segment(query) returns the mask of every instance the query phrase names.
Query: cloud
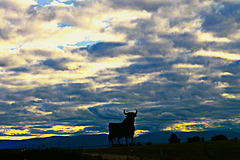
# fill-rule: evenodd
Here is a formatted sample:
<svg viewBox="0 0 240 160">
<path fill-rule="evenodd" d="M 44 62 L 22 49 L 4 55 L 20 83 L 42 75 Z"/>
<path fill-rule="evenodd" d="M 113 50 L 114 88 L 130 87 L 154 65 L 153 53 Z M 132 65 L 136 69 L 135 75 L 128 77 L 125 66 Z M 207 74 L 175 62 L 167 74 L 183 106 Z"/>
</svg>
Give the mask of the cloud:
<svg viewBox="0 0 240 160">
<path fill-rule="evenodd" d="M 33 113 L 37 116 L 43 116 L 48 115 L 53 113 L 51 112 L 45 112 L 37 108 L 39 107 L 36 106 L 29 106 L 25 108 L 26 110 Z"/>
<path fill-rule="evenodd" d="M 135 75 L 137 74 L 128 77 L 129 81 L 130 81 L 131 85 L 135 85 L 143 83 L 152 80 L 150 79 L 155 79 L 153 78 L 159 74 L 160 73 L 151 73 L 147 74 L 139 74 Z"/>
<path fill-rule="evenodd" d="M 173 68 L 178 68 L 176 69 L 181 68 L 185 68 L 194 69 L 203 68 L 203 65 L 193 64 L 175 64 L 174 63 Z"/>
<path fill-rule="evenodd" d="M 4 6 L 2 7 L 12 9 L 17 10 L 26 9 L 32 5 L 36 5 L 37 3 L 33 0 L 2 0 L 0 4 L 1 4 L 0 6 Z"/>
<path fill-rule="evenodd" d="M 22 135 L 26 135 L 31 133 L 26 129 L 24 130 L 10 129 L 5 129 L 4 134 L 7 135 L 11 136 L 15 136 L 18 135 L 16 136 Z"/>
<path fill-rule="evenodd" d="M 237 11 L 239 7 L 239 3 L 231 1 L 191 1 L 185 0 L 177 1 L 138 0 L 128 1 L 104 0 L 68 1 L 64 0 L 38 1 L 10 1 L 0 1 L 0 64 L 1 104 L 0 111 L 2 124 L 8 127 L 9 133 L 3 135 L 7 139 L 10 134 L 23 138 L 23 136 L 44 137 L 52 135 L 59 135 L 104 133 L 108 132 L 107 125 L 110 121 L 121 122 L 124 118 L 122 109 L 133 110 L 138 107 L 139 112 L 136 119 L 138 131 L 135 133 L 140 134 L 146 131 L 175 130 L 180 131 L 209 130 L 213 128 L 226 127 L 228 122 L 232 123 L 238 117 L 239 89 L 238 85 L 239 81 L 239 35 Z M 12 126 L 8 124 L 11 117 Z M 223 125 L 223 116 L 226 120 Z"/>
<path fill-rule="evenodd" d="M 159 117 L 161 119 L 175 119 L 176 116 L 172 113 L 170 112 L 164 112 L 160 114 Z"/>
<path fill-rule="evenodd" d="M 223 123 L 228 122 L 229 122 L 233 124 L 237 122 L 239 120 L 235 119 L 222 119 L 214 120 L 202 118 L 201 121 L 182 122 L 173 124 L 173 125 L 164 129 L 166 131 L 170 131 L 168 130 L 175 131 L 181 131 L 185 132 L 198 131 L 203 130 L 205 128 L 212 128 L 214 126 L 220 127 L 226 125 Z"/>
<path fill-rule="evenodd" d="M 161 77 L 165 77 L 167 80 L 175 82 L 180 82 L 188 80 L 188 76 L 177 74 L 179 73 L 166 73 L 158 75 Z"/>
<path fill-rule="evenodd" d="M 110 0 L 111 4 L 114 8 L 116 7 L 120 7 L 118 6 L 128 8 L 129 6 L 135 8 L 133 7 L 137 7 L 138 9 L 150 11 L 154 11 L 158 9 L 159 7 L 168 5 L 170 3 L 167 1 L 160 1 L 152 0 L 148 1 L 142 0 L 136 0 L 130 1 L 126 0 L 120 1 L 122 2 L 115 0 Z"/>
<path fill-rule="evenodd" d="M 240 55 L 231 53 L 228 53 L 220 51 L 209 51 L 201 50 L 196 52 L 192 55 L 197 56 L 201 56 L 212 57 L 216 57 L 224 59 L 236 61 L 236 60 L 240 60 Z"/>
<path fill-rule="evenodd" d="M 178 131 L 185 132 L 189 132 L 201 130 L 203 129 L 202 125 L 203 126 L 209 125 L 205 122 L 183 122 L 178 124 L 174 124 L 170 127 L 168 127 L 162 130 L 167 131 Z"/>
<path fill-rule="evenodd" d="M 76 132 L 84 130 L 84 128 L 88 127 L 86 126 L 71 126 L 59 125 L 55 125 L 57 126 L 53 126 L 50 128 L 39 128 L 39 130 L 48 131 L 52 131 L 60 133 L 76 133 Z"/>
<path fill-rule="evenodd" d="M 67 70 L 72 68 L 75 69 L 79 68 L 80 67 L 76 65 L 76 67 L 67 66 L 67 62 L 68 63 L 71 61 L 65 58 L 61 58 L 63 59 L 55 59 L 57 60 L 48 59 L 41 63 L 44 65 L 52 68 L 56 70 Z"/>
<path fill-rule="evenodd" d="M 217 38 L 219 37 L 214 37 L 212 33 L 203 33 L 199 32 L 197 33 L 198 39 L 199 41 L 208 42 L 220 42 L 227 43 L 231 42 L 231 40 L 227 38 L 223 37 Z"/>
<path fill-rule="evenodd" d="M 215 12 L 206 13 L 203 12 L 204 21 L 202 25 L 203 29 L 207 31 L 211 31 L 215 33 L 215 35 L 227 37 L 230 33 L 231 34 L 236 31 L 238 27 L 237 16 L 236 12 L 240 6 L 240 4 L 239 3 L 223 2 L 218 10 L 215 10 Z M 230 27 L 229 25 L 230 23 Z"/>
<path fill-rule="evenodd" d="M 240 95 L 228 94 L 229 93 L 224 93 L 223 92 L 222 97 L 230 99 L 239 99 L 240 97 Z"/>
<path fill-rule="evenodd" d="M 149 130 L 137 130 L 136 129 L 135 134 L 136 137 L 140 135 L 145 134 L 149 132 Z"/>
</svg>

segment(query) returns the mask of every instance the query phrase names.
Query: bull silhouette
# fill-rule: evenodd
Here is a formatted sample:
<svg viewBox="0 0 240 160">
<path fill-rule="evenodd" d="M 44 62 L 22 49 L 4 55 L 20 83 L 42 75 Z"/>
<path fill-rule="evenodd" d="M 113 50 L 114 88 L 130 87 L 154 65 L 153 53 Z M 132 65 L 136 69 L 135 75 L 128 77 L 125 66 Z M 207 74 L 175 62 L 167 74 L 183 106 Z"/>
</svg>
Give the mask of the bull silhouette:
<svg viewBox="0 0 240 160">
<path fill-rule="evenodd" d="M 113 141 L 117 139 L 118 144 L 120 145 L 120 140 L 121 138 L 125 138 L 126 142 L 126 146 L 128 146 L 128 138 L 131 138 L 133 144 L 133 138 L 135 130 L 134 123 L 134 119 L 137 115 L 138 111 L 135 108 L 136 112 L 126 112 L 124 108 L 123 112 L 126 116 L 122 123 L 109 123 L 109 144 L 111 143 L 113 147 Z"/>
</svg>

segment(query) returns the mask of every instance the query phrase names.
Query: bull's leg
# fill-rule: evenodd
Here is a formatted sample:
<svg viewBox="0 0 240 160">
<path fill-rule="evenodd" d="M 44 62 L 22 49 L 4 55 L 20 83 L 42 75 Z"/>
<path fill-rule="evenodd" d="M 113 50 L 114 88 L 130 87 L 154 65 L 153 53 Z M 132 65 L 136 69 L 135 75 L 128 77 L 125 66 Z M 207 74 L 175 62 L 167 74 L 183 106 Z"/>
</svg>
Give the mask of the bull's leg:
<svg viewBox="0 0 240 160">
<path fill-rule="evenodd" d="M 109 143 L 109 145 L 112 141 L 112 136 L 111 138 L 110 133 L 108 137 Z"/>
<path fill-rule="evenodd" d="M 120 145 L 120 138 L 118 136 L 117 139 L 118 145 Z"/>
<path fill-rule="evenodd" d="M 112 136 L 111 141 L 112 146 L 113 146 L 113 142 L 114 140 Z"/>
<path fill-rule="evenodd" d="M 125 137 L 126 142 L 126 146 L 128 146 L 128 137 Z"/>
<path fill-rule="evenodd" d="M 131 137 L 132 143 L 133 145 L 133 137 Z"/>
<path fill-rule="evenodd" d="M 109 145 L 111 143 L 113 147 L 113 143 L 114 139 L 110 133 L 108 139 L 109 137 Z"/>
<path fill-rule="evenodd" d="M 114 144 L 116 143 L 116 137 L 113 138 L 112 147 L 113 145 Z"/>
</svg>

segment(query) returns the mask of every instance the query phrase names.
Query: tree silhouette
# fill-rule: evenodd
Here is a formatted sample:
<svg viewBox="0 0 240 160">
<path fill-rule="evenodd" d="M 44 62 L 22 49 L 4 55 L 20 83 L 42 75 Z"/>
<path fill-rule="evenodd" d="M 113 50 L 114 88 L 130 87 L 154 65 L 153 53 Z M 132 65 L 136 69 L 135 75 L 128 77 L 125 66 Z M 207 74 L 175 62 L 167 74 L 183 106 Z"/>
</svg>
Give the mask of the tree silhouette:
<svg viewBox="0 0 240 160">
<path fill-rule="evenodd" d="M 180 143 L 180 140 L 175 133 L 172 133 L 170 138 L 168 139 L 169 143 Z"/>
<path fill-rule="evenodd" d="M 226 140 L 227 140 L 227 137 L 224 135 L 215 135 L 217 136 L 213 136 L 211 140 L 213 141 Z"/>
</svg>

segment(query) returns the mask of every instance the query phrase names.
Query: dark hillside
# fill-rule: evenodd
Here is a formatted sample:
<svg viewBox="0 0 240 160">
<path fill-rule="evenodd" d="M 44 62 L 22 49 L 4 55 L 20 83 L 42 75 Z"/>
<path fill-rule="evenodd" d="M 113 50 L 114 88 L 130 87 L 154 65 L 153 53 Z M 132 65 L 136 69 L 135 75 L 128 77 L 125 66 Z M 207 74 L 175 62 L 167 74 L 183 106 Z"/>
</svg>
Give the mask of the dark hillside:
<svg viewBox="0 0 240 160">
<path fill-rule="evenodd" d="M 96 156 L 96 157 L 85 154 L 82 154 L 82 151 L 78 149 L 58 149 L 53 148 L 49 149 L 44 149 L 46 150 L 38 149 L 26 150 L 16 149 L 0 150 L 0 152 L 1 160 L 99 160 L 99 157 Z"/>
<path fill-rule="evenodd" d="M 100 159 L 107 160 L 165 160 L 240 160 L 240 140 L 226 140 L 224 141 L 213 141 L 201 142 L 187 143 L 169 144 L 147 145 L 141 146 L 123 147 L 109 148 L 87 149 L 58 149 L 54 148 L 48 149 L 32 149 L 28 150 L 22 149 L 16 149 L 0 150 L 1 159 L 6 160 L 43 160 L 102 160 Z"/>
<path fill-rule="evenodd" d="M 36 138 L 25 140 L 0 140 L 0 149 L 16 149 L 20 148 L 31 149 L 36 149 L 55 148 L 63 148 L 67 149 L 72 148 L 94 148 L 107 147 L 109 146 L 108 141 L 108 135 L 102 134 L 104 135 L 83 135 L 68 137 L 56 137 L 40 138 Z"/>
<path fill-rule="evenodd" d="M 202 142 L 190 143 L 168 144 L 150 145 L 140 146 L 126 147 L 116 148 L 94 149 L 88 149 L 83 151 L 91 155 L 96 155 L 100 152 L 104 158 L 112 159 L 119 159 L 120 155 L 126 159 L 127 156 L 129 160 L 142 160 L 140 159 L 149 160 L 155 160 L 159 159 L 168 160 L 240 160 L 240 140 L 228 140 L 226 141 L 214 141 Z"/>
<path fill-rule="evenodd" d="M 178 138 L 182 139 L 180 141 L 181 143 L 186 142 L 189 137 L 200 136 L 198 137 L 202 137 L 206 140 L 204 141 L 210 141 L 213 136 L 218 135 L 226 135 L 229 140 L 232 139 L 234 139 L 236 136 L 239 140 L 240 138 L 240 134 L 239 132 L 221 131 L 202 131 L 200 132 L 175 132 L 178 137 Z M 169 143 L 168 140 L 173 132 L 163 131 L 159 132 L 152 132 L 135 138 L 136 142 L 140 142 L 144 144 L 148 142 L 152 142 L 154 144 Z"/>
</svg>

